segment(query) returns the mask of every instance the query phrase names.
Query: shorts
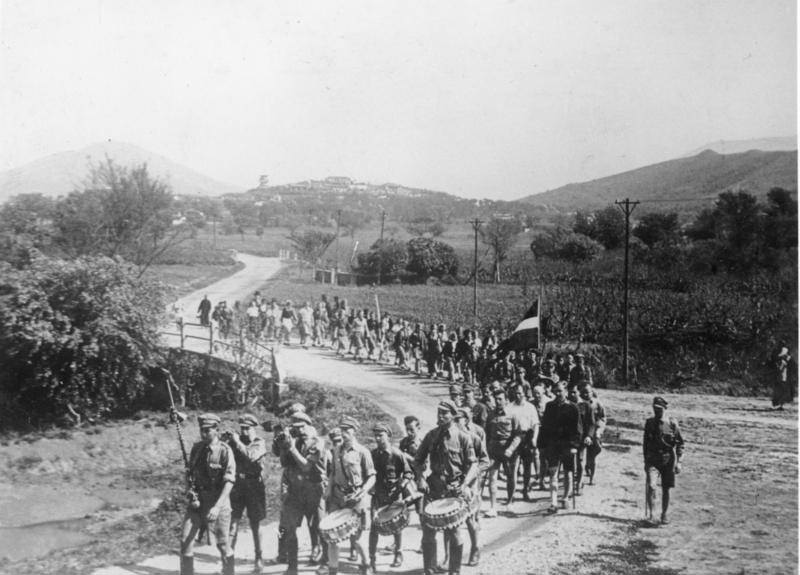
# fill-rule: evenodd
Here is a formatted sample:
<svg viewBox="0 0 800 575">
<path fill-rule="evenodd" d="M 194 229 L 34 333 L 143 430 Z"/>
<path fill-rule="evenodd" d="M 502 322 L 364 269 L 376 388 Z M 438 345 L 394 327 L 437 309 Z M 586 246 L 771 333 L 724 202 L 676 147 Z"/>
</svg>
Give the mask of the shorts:
<svg viewBox="0 0 800 575">
<path fill-rule="evenodd" d="M 571 447 L 568 445 L 550 445 L 544 448 L 544 456 L 549 469 L 557 468 L 559 465 L 563 466 L 564 470 L 568 472 L 574 472 L 574 459 L 578 454 L 571 454 Z"/>
<path fill-rule="evenodd" d="M 509 459 L 505 456 L 506 444 L 503 442 L 490 442 L 487 447 L 487 451 L 490 458 L 495 462 L 502 463 Z"/>
<path fill-rule="evenodd" d="M 317 487 L 313 487 L 301 493 L 293 492 L 287 493 L 284 499 L 281 511 L 280 526 L 283 529 L 292 530 L 297 529 L 301 525 L 304 518 L 309 518 L 309 524 L 313 523 L 311 518 L 324 516 L 323 492 L 321 484 Z"/>
<path fill-rule="evenodd" d="M 233 518 L 237 519 L 242 517 L 245 510 L 250 521 L 262 521 L 266 516 L 266 499 L 265 488 L 262 482 L 258 481 L 245 480 L 239 479 L 234 486 L 231 492 L 230 498 Z"/>
<path fill-rule="evenodd" d="M 656 465 L 648 464 L 646 470 L 648 479 L 650 486 L 655 485 L 655 477 L 652 475 L 654 471 L 657 471 L 661 479 L 661 488 L 675 488 L 675 480 L 674 463 L 671 461 L 666 464 L 660 465 Z"/>
</svg>

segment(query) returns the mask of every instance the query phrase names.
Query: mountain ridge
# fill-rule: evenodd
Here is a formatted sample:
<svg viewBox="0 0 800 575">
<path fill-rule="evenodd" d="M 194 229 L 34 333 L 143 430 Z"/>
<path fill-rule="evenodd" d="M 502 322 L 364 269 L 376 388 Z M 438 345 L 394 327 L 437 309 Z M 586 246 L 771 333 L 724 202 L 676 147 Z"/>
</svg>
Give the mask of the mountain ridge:
<svg viewBox="0 0 800 575">
<path fill-rule="evenodd" d="M 80 149 L 63 151 L 48 155 L 18 167 L 0 173 L 0 204 L 15 195 L 26 193 L 39 193 L 51 197 L 65 195 L 79 187 L 88 174 L 90 166 L 104 160 L 107 156 L 118 164 L 127 166 L 147 163 L 150 174 L 168 182 L 176 195 L 188 195 L 213 196 L 244 191 L 241 187 L 218 181 L 190 168 L 134 144 L 109 140 L 90 144 Z"/>
</svg>

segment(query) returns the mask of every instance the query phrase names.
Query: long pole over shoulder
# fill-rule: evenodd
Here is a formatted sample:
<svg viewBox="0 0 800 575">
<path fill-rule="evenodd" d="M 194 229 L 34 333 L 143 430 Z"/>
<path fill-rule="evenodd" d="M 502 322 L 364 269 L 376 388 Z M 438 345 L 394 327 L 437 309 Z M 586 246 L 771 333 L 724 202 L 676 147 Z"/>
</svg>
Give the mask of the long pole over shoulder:
<svg viewBox="0 0 800 575">
<path fill-rule="evenodd" d="M 638 202 L 627 198 L 623 201 L 619 201 L 615 202 L 622 210 L 625 216 L 625 236 L 624 269 L 623 320 L 623 383 L 627 387 L 629 380 L 629 275 L 630 217 Z"/>
</svg>

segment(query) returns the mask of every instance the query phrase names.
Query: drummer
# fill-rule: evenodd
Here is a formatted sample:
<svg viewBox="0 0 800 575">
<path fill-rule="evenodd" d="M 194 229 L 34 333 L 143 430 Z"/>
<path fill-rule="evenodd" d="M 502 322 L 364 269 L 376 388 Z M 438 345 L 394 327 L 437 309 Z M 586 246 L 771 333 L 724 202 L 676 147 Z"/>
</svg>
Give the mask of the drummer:
<svg viewBox="0 0 800 575">
<path fill-rule="evenodd" d="M 466 524 L 470 538 L 471 547 L 468 566 L 478 566 L 480 559 L 480 551 L 478 539 L 479 526 L 480 494 L 484 473 L 491 464 L 486 445 L 485 432 L 482 427 L 472 421 L 472 410 L 468 407 L 462 407 L 458 409 L 457 420 L 460 429 L 470 434 L 476 454 L 479 469 L 477 478 L 475 483 L 477 495 L 474 500 L 475 505 L 473 511 L 467 519 Z"/>
<path fill-rule="evenodd" d="M 421 469 L 429 460 L 430 476 L 419 478 L 419 490 L 427 493 L 429 502 L 452 497 L 460 497 L 471 501 L 472 495 L 469 486 L 473 484 L 478 474 L 477 459 L 471 438 L 468 434 L 460 430 L 455 421 L 457 409 L 451 401 L 442 401 L 439 405 L 437 413 L 437 427 L 427 433 L 421 443 L 414 463 Z M 433 575 L 436 567 L 436 531 L 423 522 L 422 531 L 423 562 L 425 575 Z M 460 573 L 463 550 L 463 544 L 458 526 L 445 530 L 446 539 L 449 543 L 449 574 L 454 575 Z"/>
<path fill-rule="evenodd" d="M 347 508 L 353 509 L 359 514 L 360 520 L 359 527 L 350 538 L 351 545 L 361 558 L 361 572 L 368 572 L 369 567 L 363 549 L 358 541 L 366 525 L 366 509 L 368 493 L 375 484 L 375 471 L 370 451 L 357 440 L 355 434 L 359 424 L 353 417 L 345 416 L 338 422 L 342 433 L 342 444 L 334 448 L 332 456 L 333 463 L 326 494 L 327 509 L 328 513 Z M 337 544 L 328 544 L 329 575 L 338 575 L 339 551 Z"/>
<path fill-rule="evenodd" d="M 379 534 L 375 527 L 374 520 L 376 511 L 397 501 L 402 501 L 409 484 L 413 479 L 413 472 L 405 456 L 399 449 L 392 446 L 391 441 L 392 432 L 389 426 L 385 424 L 376 424 L 373 429 L 376 444 L 376 448 L 371 451 L 372 458 L 376 474 L 375 485 L 372 500 L 372 512 L 373 520 L 369 536 L 369 550 L 370 566 L 373 572 L 376 568 L 376 553 Z M 402 547 L 402 529 L 394 533 L 395 553 L 392 568 L 400 568 L 403 562 Z"/>
</svg>

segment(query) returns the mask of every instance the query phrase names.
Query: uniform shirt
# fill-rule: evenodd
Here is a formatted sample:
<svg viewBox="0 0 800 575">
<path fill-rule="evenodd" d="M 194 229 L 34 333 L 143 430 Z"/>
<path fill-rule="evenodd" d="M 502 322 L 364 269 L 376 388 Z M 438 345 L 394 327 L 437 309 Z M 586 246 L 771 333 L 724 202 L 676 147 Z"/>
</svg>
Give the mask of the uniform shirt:
<svg viewBox="0 0 800 575">
<path fill-rule="evenodd" d="M 324 445 L 324 440 L 314 433 L 301 436 L 293 439 L 295 448 L 307 461 L 307 467 L 302 467 L 288 449 L 281 450 L 281 463 L 284 469 L 284 478 L 288 485 L 289 491 L 297 493 L 309 487 L 321 484 L 325 478 L 327 470 L 327 451 Z"/>
<path fill-rule="evenodd" d="M 523 432 L 518 416 L 508 409 L 509 405 L 506 405 L 504 409 L 496 408 L 492 411 L 487 423 L 487 443 L 493 445 L 502 445 L 508 450 L 515 451 L 522 439 Z"/>
<path fill-rule="evenodd" d="M 487 448 L 485 431 L 482 427 L 472 424 L 467 430 L 471 435 L 473 443 L 473 447 L 476 455 L 477 462 L 481 471 L 485 470 L 491 464 Z"/>
<path fill-rule="evenodd" d="M 684 442 L 677 422 L 671 418 L 658 419 L 653 417 L 646 420 L 644 432 L 643 447 L 645 465 L 663 466 L 674 462 L 674 456 L 682 457 Z"/>
<path fill-rule="evenodd" d="M 413 459 L 416 455 L 418 451 L 421 441 L 419 435 L 413 438 L 410 436 L 405 436 L 400 440 L 399 447 L 400 451 L 409 455 Z"/>
<path fill-rule="evenodd" d="M 375 495 L 377 499 L 393 498 L 400 493 L 403 481 L 412 477 L 411 467 L 403 452 L 391 445 L 387 451 L 376 447 L 371 451 L 371 455 L 376 475 L 375 488 Z"/>
<path fill-rule="evenodd" d="M 421 443 L 415 459 L 415 465 L 420 469 L 424 468 L 426 460 L 430 459 L 430 467 L 432 474 L 436 475 L 443 482 L 447 484 L 463 480 L 464 476 L 471 465 L 477 462 L 477 459 L 471 438 L 468 434 L 458 429 L 457 425 L 453 424 L 447 428 L 437 427 L 426 434 Z"/>
<path fill-rule="evenodd" d="M 203 494 L 208 494 L 212 497 L 216 497 L 222 490 L 225 482 L 235 483 L 236 467 L 233 452 L 227 444 L 221 441 L 217 441 L 210 444 L 200 441 L 194 444 L 190 453 L 189 468 L 197 490 L 203 499 Z"/>
<path fill-rule="evenodd" d="M 376 475 L 371 453 L 368 448 L 355 441 L 349 448 L 342 444 L 334 448 L 332 456 L 332 466 L 333 470 L 331 478 L 334 487 L 345 493 L 351 493 L 361 487 L 369 477 Z"/>
<path fill-rule="evenodd" d="M 262 480 L 263 478 L 265 459 L 267 453 L 265 441 L 259 437 L 255 437 L 248 444 L 238 443 L 231 443 L 230 445 L 234 455 L 237 473 L 237 478 L 251 480 Z"/>
<path fill-rule="evenodd" d="M 591 437 L 596 438 L 601 431 L 605 428 L 606 418 L 606 413 L 604 408 L 600 402 L 596 399 L 592 399 L 590 403 L 592 410 L 595 425 L 594 432 Z"/>
<path fill-rule="evenodd" d="M 593 384 L 593 380 L 591 368 L 586 365 L 579 365 L 575 364 L 569 371 L 569 381 L 570 385 L 579 385 L 583 383 Z"/>
<path fill-rule="evenodd" d="M 590 402 L 580 400 L 576 405 L 578 409 L 582 425 L 582 432 L 581 439 L 584 440 L 587 438 L 594 438 L 596 431 L 595 413 Z"/>
<path fill-rule="evenodd" d="M 582 423 L 577 406 L 568 401 L 556 398 L 548 403 L 541 421 L 541 429 L 539 437 L 539 446 L 544 447 L 550 445 L 568 446 L 576 449 L 580 444 L 582 436 Z"/>
</svg>

